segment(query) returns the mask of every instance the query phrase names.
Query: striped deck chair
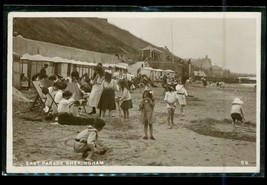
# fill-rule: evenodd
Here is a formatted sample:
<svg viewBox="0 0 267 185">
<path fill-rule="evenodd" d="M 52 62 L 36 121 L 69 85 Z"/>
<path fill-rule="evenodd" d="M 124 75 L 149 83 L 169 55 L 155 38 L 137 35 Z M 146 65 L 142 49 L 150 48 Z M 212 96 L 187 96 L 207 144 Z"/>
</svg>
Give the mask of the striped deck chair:
<svg viewBox="0 0 267 185">
<path fill-rule="evenodd" d="M 52 110 L 53 113 L 57 113 L 58 111 L 58 103 L 56 103 L 52 95 L 48 92 L 46 94 L 46 99 L 47 97 L 46 102 L 46 106 L 48 106 L 47 116 Z"/>
<path fill-rule="evenodd" d="M 30 109 L 32 112 L 33 108 L 35 108 L 39 100 L 40 100 L 42 106 L 45 107 L 46 98 L 44 94 L 42 92 L 42 88 L 41 88 L 42 86 L 40 81 L 34 81 L 32 82 L 35 89 L 37 93 L 37 95 Z M 40 107 L 40 106 L 41 105 L 37 106 Z"/>
<path fill-rule="evenodd" d="M 52 96 L 48 91 L 48 89 L 46 93 L 42 93 L 44 92 L 43 89 L 44 88 L 40 81 L 33 81 L 33 84 L 37 92 L 37 96 L 31 108 L 31 110 L 32 110 L 39 99 L 41 99 L 41 101 L 44 107 L 47 106 L 48 106 L 48 107 L 47 116 L 51 111 L 52 109 L 55 114 L 57 112 L 57 108 L 58 104 L 57 104 Z M 47 104 L 48 102 L 48 105 Z"/>
</svg>

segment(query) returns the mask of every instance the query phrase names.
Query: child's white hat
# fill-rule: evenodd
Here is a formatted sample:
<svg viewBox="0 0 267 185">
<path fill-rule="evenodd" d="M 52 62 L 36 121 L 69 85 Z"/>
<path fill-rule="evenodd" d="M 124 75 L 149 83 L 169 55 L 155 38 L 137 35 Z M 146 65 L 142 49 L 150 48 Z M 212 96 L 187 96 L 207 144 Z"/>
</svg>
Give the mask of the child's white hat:
<svg viewBox="0 0 267 185">
<path fill-rule="evenodd" d="M 243 104 L 243 101 L 240 100 L 240 98 L 236 97 L 233 102 L 233 104 Z"/>
</svg>

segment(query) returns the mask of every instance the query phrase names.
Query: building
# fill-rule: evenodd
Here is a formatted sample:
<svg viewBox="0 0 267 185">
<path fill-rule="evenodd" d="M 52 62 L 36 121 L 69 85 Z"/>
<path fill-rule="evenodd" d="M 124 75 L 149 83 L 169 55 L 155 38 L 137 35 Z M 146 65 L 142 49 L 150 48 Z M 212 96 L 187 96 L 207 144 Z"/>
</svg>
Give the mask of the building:
<svg viewBox="0 0 267 185">
<path fill-rule="evenodd" d="M 93 67 L 98 63 L 106 64 L 104 66 L 105 68 L 112 67 L 116 65 L 121 62 L 115 55 L 111 55 L 103 53 L 96 52 L 78 49 L 50 43 L 26 39 L 20 36 L 18 36 L 13 38 L 13 82 L 15 86 L 19 89 L 20 79 L 20 75 L 24 73 L 26 78 L 28 79 L 28 87 L 30 86 L 32 77 L 37 73 L 38 73 L 45 63 L 48 64 L 48 68 L 46 70 L 48 75 L 55 74 L 60 74 L 64 77 L 70 76 L 74 66 L 75 65 L 80 75 L 80 76 L 86 73 L 92 76 L 93 72 Z M 117 68 L 125 68 L 125 66 L 118 65 Z"/>
</svg>

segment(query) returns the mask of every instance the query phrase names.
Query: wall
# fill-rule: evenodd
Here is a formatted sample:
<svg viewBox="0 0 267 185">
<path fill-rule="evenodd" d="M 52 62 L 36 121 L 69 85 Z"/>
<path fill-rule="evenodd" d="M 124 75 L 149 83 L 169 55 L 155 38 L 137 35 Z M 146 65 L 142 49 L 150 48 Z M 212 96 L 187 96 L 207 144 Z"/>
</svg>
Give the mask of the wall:
<svg viewBox="0 0 267 185">
<path fill-rule="evenodd" d="M 44 56 L 51 57 L 60 57 L 66 59 L 70 59 L 82 61 L 93 62 L 109 63 L 114 64 L 121 62 L 116 56 L 103 53 L 96 52 L 73 48 L 55 44 L 27 39 L 20 36 L 18 36 L 13 38 L 13 52 L 15 52 L 21 55 L 22 55 L 27 53 L 31 55 L 40 54 Z"/>
</svg>

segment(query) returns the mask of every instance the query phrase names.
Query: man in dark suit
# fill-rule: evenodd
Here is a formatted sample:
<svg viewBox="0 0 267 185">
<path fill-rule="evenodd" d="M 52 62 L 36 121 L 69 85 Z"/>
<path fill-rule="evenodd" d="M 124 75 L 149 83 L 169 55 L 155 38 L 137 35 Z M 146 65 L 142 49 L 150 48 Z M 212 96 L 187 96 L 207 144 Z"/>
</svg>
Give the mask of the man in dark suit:
<svg viewBox="0 0 267 185">
<path fill-rule="evenodd" d="M 72 82 L 78 81 L 79 79 L 79 72 L 77 71 L 77 67 L 78 66 L 74 65 L 73 70 L 71 74 Z"/>
<path fill-rule="evenodd" d="M 46 69 L 48 68 L 48 64 L 44 64 L 44 65 L 43 69 L 42 67 L 39 74 L 39 78 L 40 80 L 48 77 L 46 73 Z"/>
</svg>

